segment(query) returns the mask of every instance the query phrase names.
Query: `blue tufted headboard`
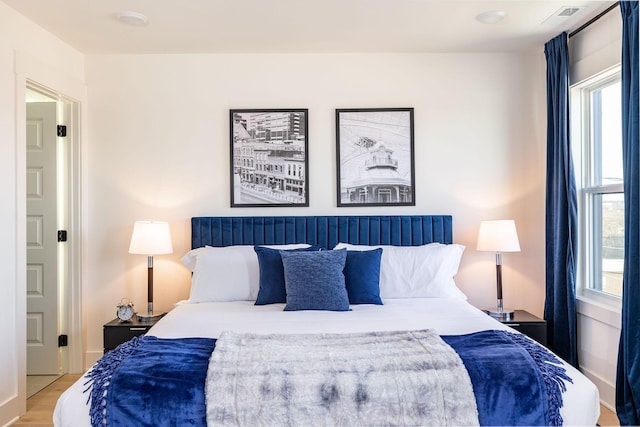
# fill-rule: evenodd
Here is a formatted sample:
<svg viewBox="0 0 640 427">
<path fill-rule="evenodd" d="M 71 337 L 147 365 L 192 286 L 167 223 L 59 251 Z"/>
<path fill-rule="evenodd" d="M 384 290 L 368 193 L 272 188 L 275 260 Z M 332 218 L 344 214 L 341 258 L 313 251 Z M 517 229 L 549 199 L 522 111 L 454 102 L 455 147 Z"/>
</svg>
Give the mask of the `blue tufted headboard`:
<svg viewBox="0 0 640 427">
<path fill-rule="evenodd" d="M 452 244 L 452 215 L 426 215 L 424 216 L 262 216 L 240 217 L 192 217 L 192 249 L 207 246 L 308 243 L 330 249 L 340 242 L 355 244 L 374 245 L 414 246 L 435 242 Z"/>
</svg>

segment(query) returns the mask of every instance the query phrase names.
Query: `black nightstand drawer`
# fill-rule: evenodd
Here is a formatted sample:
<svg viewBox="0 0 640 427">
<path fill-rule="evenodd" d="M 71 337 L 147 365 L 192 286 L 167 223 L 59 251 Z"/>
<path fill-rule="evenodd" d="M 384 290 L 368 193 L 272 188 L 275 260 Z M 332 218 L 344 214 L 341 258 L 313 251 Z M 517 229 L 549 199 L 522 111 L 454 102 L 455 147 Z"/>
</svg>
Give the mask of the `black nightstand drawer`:
<svg viewBox="0 0 640 427">
<path fill-rule="evenodd" d="M 539 343 L 546 346 L 547 339 L 546 328 L 546 323 L 542 324 L 536 323 L 529 323 L 525 324 L 519 323 L 510 324 L 512 323 L 503 322 L 508 325 L 514 329 L 524 334 L 533 339 Z"/>
<path fill-rule="evenodd" d="M 497 319 L 502 323 L 509 326 L 533 339 L 541 344 L 546 346 L 547 340 L 547 326 L 546 321 L 535 316 L 523 310 L 515 310 L 514 315 L 511 319 L 505 320 Z"/>
<path fill-rule="evenodd" d="M 128 322 L 121 322 L 118 318 L 108 323 L 103 326 L 103 344 L 105 353 L 116 348 L 119 345 L 137 336 L 145 334 L 156 323 L 155 321 L 147 322 L 141 322 L 135 319 L 135 318 Z"/>
</svg>

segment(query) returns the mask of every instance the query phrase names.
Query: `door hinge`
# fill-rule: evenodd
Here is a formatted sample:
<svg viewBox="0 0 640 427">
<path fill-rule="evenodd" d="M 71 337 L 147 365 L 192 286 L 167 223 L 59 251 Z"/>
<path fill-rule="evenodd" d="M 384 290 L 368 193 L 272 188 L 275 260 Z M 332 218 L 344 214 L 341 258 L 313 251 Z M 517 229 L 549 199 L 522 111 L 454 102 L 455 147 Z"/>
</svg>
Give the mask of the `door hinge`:
<svg viewBox="0 0 640 427">
<path fill-rule="evenodd" d="M 68 336 L 65 334 L 61 335 L 59 335 L 58 340 L 58 347 L 63 347 L 68 346 Z"/>
<path fill-rule="evenodd" d="M 67 231 L 65 230 L 58 230 L 58 242 L 66 242 L 67 240 Z"/>
<path fill-rule="evenodd" d="M 57 125 L 57 136 L 60 137 L 66 137 L 67 133 L 67 129 L 66 125 Z"/>
</svg>

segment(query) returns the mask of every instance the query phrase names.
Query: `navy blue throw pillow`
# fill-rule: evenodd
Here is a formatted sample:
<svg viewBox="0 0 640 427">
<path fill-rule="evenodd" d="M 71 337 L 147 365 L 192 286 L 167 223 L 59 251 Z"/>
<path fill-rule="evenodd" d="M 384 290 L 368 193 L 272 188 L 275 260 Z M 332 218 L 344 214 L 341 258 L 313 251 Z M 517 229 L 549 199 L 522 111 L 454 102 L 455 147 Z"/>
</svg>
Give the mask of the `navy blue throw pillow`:
<svg viewBox="0 0 640 427">
<path fill-rule="evenodd" d="M 279 250 L 261 246 L 255 246 L 254 249 L 258 257 L 259 271 L 259 290 L 256 299 L 255 305 L 264 305 L 276 303 L 286 303 L 286 297 L 285 282 L 283 265 Z M 287 252 L 304 251 L 318 251 L 319 247 L 315 246 L 311 246 L 307 248 L 303 248 L 286 250 Z"/>
<path fill-rule="evenodd" d="M 349 302 L 352 304 L 373 304 L 382 305 L 379 286 L 380 276 L 380 264 L 383 249 L 379 248 L 374 250 L 364 251 L 347 251 L 347 255 L 344 273 Z"/>
<path fill-rule="evenodd" d="M 343 272 L 347 255 L 346 250 L 330 250 L 315 252 L 302 252 L 280 251 L 284 268 L 286 292 L 286 303 L 284 311 L 313 310 L 349 311 L 349 302 L 345 284 L 345 278 Z"/>
</svg>

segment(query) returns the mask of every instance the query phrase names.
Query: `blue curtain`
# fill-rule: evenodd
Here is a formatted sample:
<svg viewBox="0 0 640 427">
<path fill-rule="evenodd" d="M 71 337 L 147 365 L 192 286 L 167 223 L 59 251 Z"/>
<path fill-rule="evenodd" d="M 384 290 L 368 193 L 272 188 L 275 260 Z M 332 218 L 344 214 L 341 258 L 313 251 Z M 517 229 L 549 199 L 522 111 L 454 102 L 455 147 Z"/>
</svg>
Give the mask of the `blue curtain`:
<svg viewBox="0 0 640 427">
<path fill-rule="evenodd" d="M 577 228 L 577 202 L 573 163 L 571 153 L 569 136 L 569 59 L 566 32 L 545 43 L 545 53 L 547 64 L 547 163 L 545 236 L 546 240 L 546 295 L 544 313 L 548 326 L 548 345 L 558 355 L 572 365 L 577 366 L 576 300 L 575 293 L 575 263 Z"/>
<path fill-rule="evenodd" d="M 639 44 L 638 39 L 639 35 L 638 2 L 620 2 L 623 25 L 622 54 L 622 132 L 625 218 L 624 261 L 622 311 L 622 326 L 618 357 L 616 393 L 616 409 L 621 425 L 640 425 L 640 201 L 639 96 L 639 60 L 638 56 Z"/>
</svg>

